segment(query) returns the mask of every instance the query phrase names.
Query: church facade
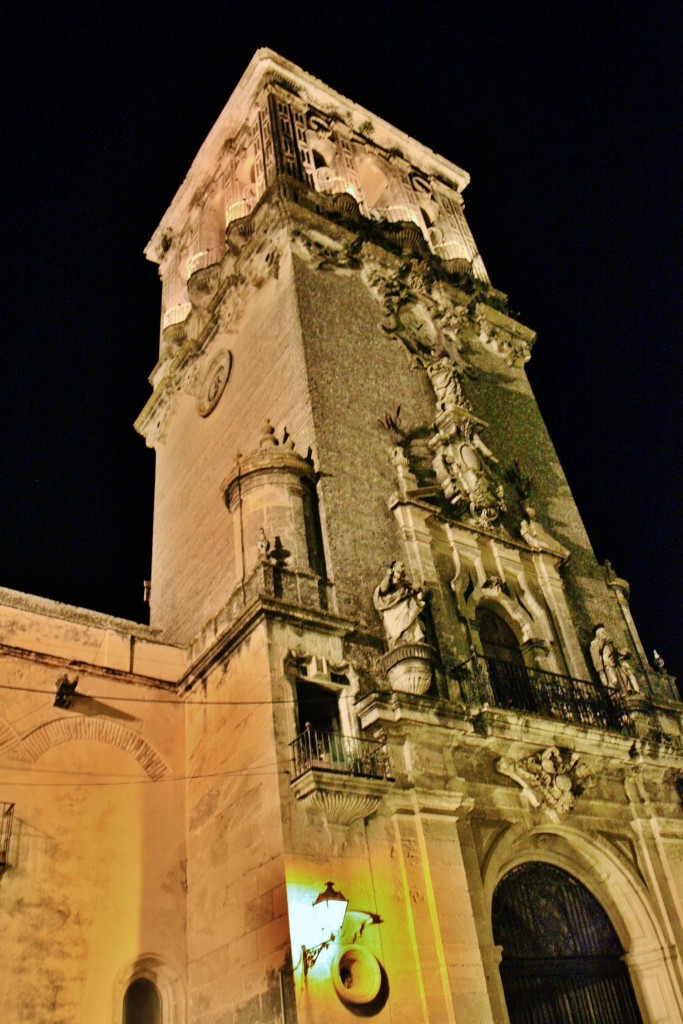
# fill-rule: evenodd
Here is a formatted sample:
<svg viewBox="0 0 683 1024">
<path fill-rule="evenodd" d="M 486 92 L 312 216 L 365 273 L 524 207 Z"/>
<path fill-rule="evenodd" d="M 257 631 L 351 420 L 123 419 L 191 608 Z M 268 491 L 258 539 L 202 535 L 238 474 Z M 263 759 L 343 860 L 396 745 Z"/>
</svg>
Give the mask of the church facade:
<svg viewBox="0 0 683 1024">
<path fill-rule="evenodd" d="M 151 375 L 152 394 L 135 426 L 156 453 L 156 480 L 149 626 L 0 589 L 0 823 L 0 900 L 4 970 L 0 1003 L 8 1024 L 342 1024 L 360 1016 L 400 1024 L 675 1023 L 683 1018 L 683 705 L 662 661 L 650 666 L 629 609 L 629 584 L 596 560 L 525 374 L 535 335 L 508 313 L 506 296 L 491 284 L 463 213 L 468 174 L 270 51 L 258 50 L 145 250 L 163 281 L 159 360 Z"/>
</svg>

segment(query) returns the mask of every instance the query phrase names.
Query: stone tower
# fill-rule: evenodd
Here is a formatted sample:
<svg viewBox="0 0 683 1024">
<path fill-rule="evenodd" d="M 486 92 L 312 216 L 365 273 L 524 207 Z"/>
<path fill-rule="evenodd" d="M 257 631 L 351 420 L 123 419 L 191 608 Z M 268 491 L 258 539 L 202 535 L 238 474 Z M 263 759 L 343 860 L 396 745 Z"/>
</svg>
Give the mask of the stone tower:
<svg viewBox="0 0 683 1024">
<path fill-rule="evenodd" d="M 4 619 L 19 637 L 30 629 L 45 665 L 79 663 L 79 692 L 145 693 L 145 716 L 97 726 L 104 704 L 74 726 L 77 705 L 50 712 L 21 742 L 34 760 L 61 742 L 113 745 L 148 775 L 145 798 L 109 796 L 112 821 L 136 820 L 138 884 L 118 915 L 131 926 L 114 949 L 105 945 L 96 916 L 78 932 L 98 972 L 89 988 L 113 1000 L 113 1018 L 87 1003 L 90 1020 L 145 1024 L 344 1024 L 359 1015 L 397 1024 L 671 1022 L 683 1017 L 683 831 L 678 790 L 683 776 L 682 707 L 664 665 L 649 666 L 629 610 L 627 583 L 597 563 L 525 374 L 535 334 L 508 314 L 506 296 L 491 284 L 464 216 L 465 172 L 268 50 L 257 52 L 146 249 L 162 280 L 160 351 L 151 397 L 136 424 L 157 456 L 150 629 L 4 594 Z M 91 864 L 73 835 L 61 841 L 66 859 Z M 68 908 L 89 905 L 84 880 L 75 896 L 61 878 Z M 37 796 L 22 812 L 30 821 L 52 820 Z M 107 863 L 102 893 L 122 882 Z M 162 810 L 151 799 L 155 785 L 166 793 Z"/>
</svg>

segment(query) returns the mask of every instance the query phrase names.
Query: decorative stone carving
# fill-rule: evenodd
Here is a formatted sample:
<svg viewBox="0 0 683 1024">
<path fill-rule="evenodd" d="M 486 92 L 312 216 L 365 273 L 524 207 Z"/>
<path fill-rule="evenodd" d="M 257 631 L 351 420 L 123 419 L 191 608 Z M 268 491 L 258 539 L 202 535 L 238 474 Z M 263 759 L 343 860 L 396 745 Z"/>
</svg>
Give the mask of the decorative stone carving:
<svg viewBox="0 0 683 1024">
<path fill-rule="evenodd" d="M 397 274 L 394 268 L 377 262 L 365 261 L 362 274 L 365 283 L 382 304 L 386 316 L 380 327 L 390 337 L 399 340 L 404 346 L 412 362 L 418 366 L 426 365 L 433 361 L 432 354 L 435 349 L 442 350 L 448 345 L 455 352 L 458 365 L 464 368 L 464 364 L 459 354 L 460 342 L 458 335 L 467 315 L 465 306 L 459 305 L 450 310 L 445 302 L 437 302 L 430 294 L 432 282 L 409 261 L 403 264 Z"/>
<path fill-rule="evenodd" d="M 447 352 L 433 350 L 431 354 L 434 360 L 427 365 L 427 372 L 431 383 L 436 395 L 437 412 L 453 411 L 456 407 L 471 410 L 471 405 L 464 396 L 460 379 Z"/>
<path fill-rule="evenodd" d="M 477 304 L 474 320 L 478 331 L 478 340 L 485 348 L 498 356 L 511 366 L 521 366 L 531 358 L 531 348 L 535 340 L 535 333 L 506 315 L 484 304 Z"/>
<path fill-rule="evenodd" d="M 204 418 L 210 415 L 216 407 L 222 396 L 230 376 L 232 367 L 232 354 L 226 350 L 221 350 L 213 359 L 205 373 L 197 400 L 197 412 Z"/>
<path fill-rule="evenodd" d="M 603 685 L 608 689 L 616 693 L 631 694 L 640 692 L 640 686 L 634 674 L 630 664 L 630 653 L 625 650 L 618 650 L 608 634 L 604 625 L 600 623 L 594 627 L 594 636 L 589 648 L 591 661 Z"/>
<path fill-rule="evenodd" d="M 425 606 L 424 594 L 421 588 L 414 588 L 406 576 L 405 566 L 399 561 L 393 561 L 379 585 L 375 589 L 373 596 L 373 604 L 382 619 L 390 649 L 395 648 L 400 643 L 420 642 L 425 638 L 421 620 L 421 614 Z"/>
<path fill-rule="evenodd" d="M 569 558 L 570 551 L 550 534 L 537 519 L 535 510 L 528 505 L 524 507 L 528 518 L 521 521 L 520 526 L 520 534 L 530 548 L 547 551 L 559 558 L 564 562 Z"/>
<path fill-rule="evenodd" d="M 497 459 L 482 440 L 479 432 L 488 425 L 473 414 L 470 403 L 463 394 L 461 379 L 446 352 L 432 351 L 432 360 L 426 369 L 437 398 L 437 434 L 427 443 L 433 455 L 432 464 L 439 483 L 448 501 L 462 514 L 468 512 L 473 524 L 486 528 L 495 523 L 505 508 L 502 484 L 493 482 L 486 463 L 497 464 Z"/>
<path fill-rule="evenodd" d="M 400 643 L 382 658 L 382 666 L 387 675 L 391 687 L 393 691 L 422 695 L 426 694 L 431 686 L 433 670 L 433 649 L 426 643 Z"/>
<path fill-rule="evenodd" d="M 555 746 L 551 746 L 528 757 L 518 760 L 507 758 L 499 758 L 496 767 L 498 772 L 511 778 L 521 786 L 533 807 L 544 807 L 556 817 L 572 809 L 576 800 L 587 787 L 590 773 L 578 754 Z"/>
<path fill-rule="evenodd" d="M 341 779 L 331 773 L 312 769 L 292 782 L 292 790 L 296 798 L 323 813 L 329 825 L 349 825 L 359 819 L 369 817 L 377 811 L 392 782 L 385 780 L 345 776 Z"/>
<path fill-rule="evenodd" d="M 656 649 L 653 652 L 653 662 L 654 668 L 656 672 L 662 675 L 668 675 L 667 670 L 665 662 L 663 658 Z"/>
</svg>

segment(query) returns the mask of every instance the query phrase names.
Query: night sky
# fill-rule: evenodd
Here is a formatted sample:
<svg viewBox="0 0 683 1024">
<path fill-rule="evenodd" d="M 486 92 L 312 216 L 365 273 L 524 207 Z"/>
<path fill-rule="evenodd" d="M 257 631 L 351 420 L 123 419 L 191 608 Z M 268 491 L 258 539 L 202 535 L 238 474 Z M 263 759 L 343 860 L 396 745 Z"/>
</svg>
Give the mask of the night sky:
<svg viewBox="0 0 683 1024">
<path fill-rule="evenodd" d="M 527 370 L 596 552 L 632 584 L 632 609 L 648 653 L 656 646 L 672 671 L 683 674 L 679 642 L 682 577 L 677 511 L 681 500 L 681 309 L 678 177 L 681 149 L 678 131 L 681 25 L 674 2 L 486 2 L 274 5 L 195 2 L 176 5 L 149 0 L 77 6 L 24 3 L 3 16 L 1 51 L 4 101 L 3 280 L 0 585 L 145 622 L 142 585 L 150 570 L 154 456 L 131 426 L 151 392 L 147 378 L 157 359 L 160 290 L 156 268 L 141 253 L 256 48 L 266 45 L 470 172 L 473 181 L 465 193 L 468 219 L 494 285 L 509 295 L 511 309 L 540 336 Z"/>
</svg>

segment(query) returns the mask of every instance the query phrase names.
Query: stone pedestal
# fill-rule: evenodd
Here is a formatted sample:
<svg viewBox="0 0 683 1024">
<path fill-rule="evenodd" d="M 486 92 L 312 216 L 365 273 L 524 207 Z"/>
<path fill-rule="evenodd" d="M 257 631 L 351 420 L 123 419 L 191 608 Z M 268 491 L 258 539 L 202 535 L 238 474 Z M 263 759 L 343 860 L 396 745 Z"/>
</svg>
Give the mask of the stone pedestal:
<svg viewBox="0 0 683 1024">
<path fill-rule="evenodd" d="M 420 695 L 426 694 L 432 683 L 434 651 L 431 646 L 421 643 L 406 643 L 399 645 L 382 658 L 382 664 L 391 685 L 392 690 Z"/>
</svg>

